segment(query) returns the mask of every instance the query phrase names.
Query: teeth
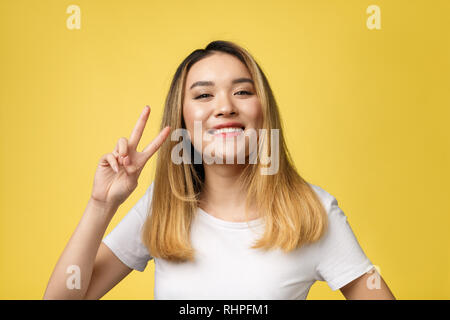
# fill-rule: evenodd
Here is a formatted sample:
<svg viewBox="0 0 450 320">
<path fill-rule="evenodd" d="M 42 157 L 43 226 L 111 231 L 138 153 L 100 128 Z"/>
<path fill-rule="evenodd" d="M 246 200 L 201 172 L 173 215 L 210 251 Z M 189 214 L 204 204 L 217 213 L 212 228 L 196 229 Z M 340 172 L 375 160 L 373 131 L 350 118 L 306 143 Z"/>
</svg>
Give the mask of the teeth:
<svg viewBox="0 0 450 320">
<path fill-rule="evenodd" d="M 213 134 L 230 133 L 233 132 L 241 132 L 244 130 L 241 128 L 235 128 L 227 127 L 229 128 L 224 128 L 218 129 L 213 131 Z"/>
</svg>

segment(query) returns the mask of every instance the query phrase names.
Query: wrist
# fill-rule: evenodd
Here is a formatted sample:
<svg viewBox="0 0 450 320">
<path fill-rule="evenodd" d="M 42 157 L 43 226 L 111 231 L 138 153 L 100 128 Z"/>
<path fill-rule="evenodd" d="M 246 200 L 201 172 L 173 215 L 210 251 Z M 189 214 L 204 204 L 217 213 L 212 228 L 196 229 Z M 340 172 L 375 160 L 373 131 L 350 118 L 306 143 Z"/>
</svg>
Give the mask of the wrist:
<svg viewBox="0 0 450 320">
<path fill-rule="evenodd" d="M 108 215 L 112 215 L 116 212 L 120 205 L 96 199 L 91 196 L 88 202 L 88 205 L 96 209 L 96 211 L 100 211 L 100 212 Z"/>
</svg>

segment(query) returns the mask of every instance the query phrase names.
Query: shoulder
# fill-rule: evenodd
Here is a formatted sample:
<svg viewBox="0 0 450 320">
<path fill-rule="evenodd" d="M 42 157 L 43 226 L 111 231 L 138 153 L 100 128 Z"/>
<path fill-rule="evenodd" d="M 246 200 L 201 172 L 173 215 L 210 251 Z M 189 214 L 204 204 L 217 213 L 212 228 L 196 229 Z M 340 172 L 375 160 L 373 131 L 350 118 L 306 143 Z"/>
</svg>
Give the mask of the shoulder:
<svg viewBox="0 0 450 320">
<path fill-rule="evenodd" d="M 131 212 L 137 213 L 137 214 L 141 220 L 142 221 L 143 221 L 148 217 L 150 205 L 153 197 L 154 186 L 154 182 L 151 182 L 151 183 L 146 189 L 145 193 L 139 199 L 135 204 L 131 210 Z"/>
<path fill-rule="evenodd" d="M 317 185 L 307 182 L 316 194 L 322 203 L 324 207 L 328 214 L 330 212 L 333 206 L 337 206 L 337 199 L 331 194 L 323 188 Z"/>
<path fill-rule="evenodd" d="M 152 196 L 153 196 L 154 188 L 154 182 L 152 181 L 150 185 L 147 188 L 144 196 L 145 198 L 146 196 L 147 200 L 151 200 Z"/>
</svg>

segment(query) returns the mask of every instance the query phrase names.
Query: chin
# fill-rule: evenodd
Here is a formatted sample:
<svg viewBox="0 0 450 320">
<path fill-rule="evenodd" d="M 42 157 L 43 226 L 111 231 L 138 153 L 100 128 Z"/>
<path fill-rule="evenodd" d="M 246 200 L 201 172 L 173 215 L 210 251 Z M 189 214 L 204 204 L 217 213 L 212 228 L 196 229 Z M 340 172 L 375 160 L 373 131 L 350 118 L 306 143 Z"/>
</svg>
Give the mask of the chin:
<svg viewBox="0 0 450 320">
<path fill-rule="evenodd" d="M 214 152 L 212 152 L 210 157 L 209 154 L 204 154 L 204 159 L 209 159 L 209 162 L 214 161 L 214 163 L 219 164 L 222 162 L 222 164 L 246 164 L 248 161 L 248 145 L 234 145 L 233 143 L 225 146 L 224 145 L 221 151 L 220 148 L 214 149 Z"/>
</svg>

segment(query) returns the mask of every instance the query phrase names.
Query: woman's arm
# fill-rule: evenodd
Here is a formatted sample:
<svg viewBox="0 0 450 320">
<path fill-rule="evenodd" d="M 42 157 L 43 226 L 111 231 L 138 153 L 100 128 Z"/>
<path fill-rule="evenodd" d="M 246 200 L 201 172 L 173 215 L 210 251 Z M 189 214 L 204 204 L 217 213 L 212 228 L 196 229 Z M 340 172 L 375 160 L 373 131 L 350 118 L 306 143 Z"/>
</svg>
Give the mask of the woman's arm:
<svg viewBox="0 0 450 320">
<path fill-rule="evenodd" d="M 115 255 L 104 243 L 101 243 L 99 249 L 95 262 L 93 271 L 89 287 L 85 295 L 84 299 L 90 300 L 95 299 L 99 299 L 102 297 L 114 287 L 134 269 L 127 266 L 120 260 Z"/>
<path fill-rule="evenodd" d="M 43 299 L 84 299 L 88 290 L 95 265 L 97 270 L 93 273 L 97 275 L 105 269 L 105 265 L 112 267 L 108 272 L 112 278 L 119 278 L 119 275 L 123 275 L 122 278 L 132 270 L 122 264 L 124 263 L 110 263 L 114 258 L 105 259 L 105 249 L 99 250 L 100 243 L 108 225 L 114 214 L 117 210 L 117 206 L 106 205 L 91 198 L 88 203 L 85 211 L 75 231 L 70 239 L 57 263 L 51 276 L 44 295 Z M 79 276 L 81 285 L 79 289 L 66 283 L 71 276 Z M 77 268 L 71 270 L 79 270 L 79 274 L 67 273 L 70 266 L 74 266 Z M 97 283 L 97 280 L 93 279 L 91 281 Z M 97 289 L 96 293 L 103 290 Z"/>
<path fill-rule="evenodd" d="M 126 266 L 107 248 L 100 244 L 107 227 L 118 208 L 138 186 L 138 179 L 146 163 L 159 148 L 168 136 L 170 132 L 170 127 L 165 127 L 159 134 L 142 152 L 138 152 L 137 148 L 150 113 L 150 109 L 147 105 L 142 112 L 132 132 L 129 140 L 124 137 L 119 139 L 113 152 L 104 154 L 99 161 L 95 175 L 92 193 L 84 213 L 76 229 L 59 259 L 51 276 L 44 295 L 44 299 L 78 299 L 100 297 L 132 271 Z M 71 281 L 75 279 L 75 286 Z"/>
<path fill-rule="evenodd" d="M 396 300 L 396 299 L 383 279 L 379 273 L 374 269 L 375 271 L 371 273 L 366 273 L 360 277 L 352 281 L 340 289 L 342 293 L 347 300 Z M 375 285 L 373 285 L 373 280 L 375 280 Z"/>
</svg>

